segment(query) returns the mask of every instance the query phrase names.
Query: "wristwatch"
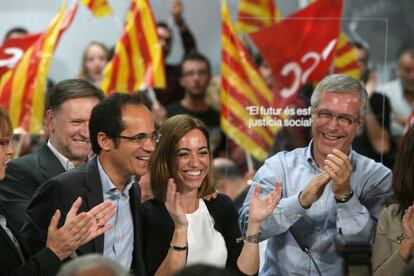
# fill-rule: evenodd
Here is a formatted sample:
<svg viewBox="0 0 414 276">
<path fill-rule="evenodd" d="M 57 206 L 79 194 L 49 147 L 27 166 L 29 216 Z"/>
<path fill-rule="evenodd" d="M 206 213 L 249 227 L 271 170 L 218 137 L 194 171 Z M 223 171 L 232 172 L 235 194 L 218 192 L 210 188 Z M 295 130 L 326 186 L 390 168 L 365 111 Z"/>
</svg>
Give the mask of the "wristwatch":
<svg viewBox="0 0 414 276">
<path fill-rule="evenodd" d="M 339 203 L 345 203 L 351 199 L 353 195 L 353 190 L 350 190 L 350 191 L 346 193 L 340 198 L 335 197 L 336 202 Z"/>
<path fill-rule="evenodd" d="M 261 237 L 262 233 L 263 232 L 258 232 L 258 233 L 251 235 L 247 235 L 247 233 L 245 234 L 241 237 L 236 239 L 236 242 L 245 241 L 243 242 L 254 243 L 258 243 L 262 241 Z"/>
</svg>

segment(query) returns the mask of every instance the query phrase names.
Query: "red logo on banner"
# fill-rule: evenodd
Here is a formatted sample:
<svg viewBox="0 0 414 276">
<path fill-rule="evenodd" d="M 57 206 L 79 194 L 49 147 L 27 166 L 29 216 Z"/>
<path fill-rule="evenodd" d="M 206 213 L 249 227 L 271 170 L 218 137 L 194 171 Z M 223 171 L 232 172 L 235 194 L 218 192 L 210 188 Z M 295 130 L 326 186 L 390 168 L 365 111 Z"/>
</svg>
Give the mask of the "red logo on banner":
<svg viewBox="0 0 414 276">
<path fill-rule="evenodd" d="M 14 67 L 17 63 L 22 58 L 25 51 L 40 37 L 41 33 L 32 34 L 14 38 L 10 38 L 6 40 L 0 48 L 0 77 L 8 70 Z"/>
<path fill-rule="evenodd" d="M 293 14 L 279 23 L 265 28 L 250 35 L 256 45 L 271 69 L 274 76 L 274 105 L 280 107 L 284 107 L 294 102 L 298 91 L 305 83 L 319 81 L 328 73 L 334 54 L 335 47 L 339 36 L 340 26 L 340 20 L 342 12 L 342 0 L 319 0 L 313 4 Z"/>
</svg>

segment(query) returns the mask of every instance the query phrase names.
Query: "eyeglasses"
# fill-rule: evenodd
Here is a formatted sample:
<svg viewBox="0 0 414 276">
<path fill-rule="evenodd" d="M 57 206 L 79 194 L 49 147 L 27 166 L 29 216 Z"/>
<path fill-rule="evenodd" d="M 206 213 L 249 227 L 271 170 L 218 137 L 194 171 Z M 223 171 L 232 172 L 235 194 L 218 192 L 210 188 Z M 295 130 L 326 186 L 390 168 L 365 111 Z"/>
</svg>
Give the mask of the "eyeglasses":
<svg viewBox="0 0 414 276">
<path fill-rule="evenodd" d="M 149 139 L 154 143 L 158 143 L 160 140 L 161 134 L 157 133 L 153 133 L 149 134 L 145 133 L 139 133 L 139 134 L 132 136 L 128 136 L 118 135 L 114 137 L 119 138 L 120 138 L 128 140 L 133 142 L 137 144 L 143 144 Z"/>
<path fill-rule="evenodd" d="M 351 115 L 336 113 L 326 109 L 315 109 L 314 113 L 316 114 L 319 120 L 325 121 L 329 121 L 335 118 L 339 125 L 344 127 L 349 126 L 354 123 L 359 121 L 359 116 L 356 118 L 352 117 Z"/>
</svg>

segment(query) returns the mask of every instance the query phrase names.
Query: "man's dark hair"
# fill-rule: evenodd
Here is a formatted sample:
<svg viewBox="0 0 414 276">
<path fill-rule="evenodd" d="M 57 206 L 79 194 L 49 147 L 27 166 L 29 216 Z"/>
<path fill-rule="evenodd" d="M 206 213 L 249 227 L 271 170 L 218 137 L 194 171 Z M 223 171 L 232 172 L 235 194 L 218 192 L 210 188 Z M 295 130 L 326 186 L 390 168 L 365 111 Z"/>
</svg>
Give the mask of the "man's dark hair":
<svg viewBox="0 0 414 276">
<path fill-rule="evenodd" d="M 172 30 L 168 24 L 166 22 L 162 21 L 158 21 L 156 24 L 156 27 L 161 27 L 166 29 L 170 31 L 171 33 L 172 31 Z"/>
<path fill-rule="evenodd" d="M 22 27 L 16 27 L 9 29 L 6 33 L 4 39 L 5 40 L 10 37 L 13 33 L 17 33 L 22 34 L 24 35 L 29 33 L 27 29 Z"/>
<path fill-rule="evenodd" d="M 102 90 L 85 80 L 79 79 L 69 79 L 58 82 L 48 94 L 47 105 L 47 109 L 54 111 L 58 110 L 61 105 L 66 101 L 70 99 L 77 98 L 81 98 L 94 97 L 102 100 L 104 97 Z"/>
<path fill-rule="evenodd" d="M 99 132 L 104 132 L 109 138 L 114 138 L 120 134 L 125 128 L 122 121 L 122 108 L 128 104 L 145 106 L 145 96 L 140 93 L 129 94 L 123 93 L 114 93 L 103 100 L 93 108 L 89 124 L 90 142 L 91 142 L 93 153 L 99 154 L 102 149 L 97 140 L 97 136 Z M 119 140 L 115 139 L 114 142 L 116 147 Z"/>
<path fill-rule="evenodd" d="M 181 68 L 180 72 L 182 77 L 183 69 L 183 65 L 188 61 L 201 61 L 206 63 L 207 65 L 208 71 L 211 75 L 211 66 L 210 62 L 208 58 L 202 54 L 196 51 L 191 51 L 189 54 L 184 57 L 181 63 Z"/>
</svg>

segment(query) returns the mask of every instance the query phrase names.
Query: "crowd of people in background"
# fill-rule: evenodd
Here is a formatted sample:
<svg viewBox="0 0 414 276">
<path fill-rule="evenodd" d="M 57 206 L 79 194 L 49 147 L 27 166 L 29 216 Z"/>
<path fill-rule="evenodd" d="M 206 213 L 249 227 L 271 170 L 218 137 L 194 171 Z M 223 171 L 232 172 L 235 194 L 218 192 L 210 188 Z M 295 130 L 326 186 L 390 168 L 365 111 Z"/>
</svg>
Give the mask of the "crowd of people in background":
<svg viewBox="0 0 414 276">
<path fill-rule="evenodd" d="M 114 50 L 98 41 L 92 41 L 83 52 L 80 71 L 76 78 L 61 81 L 55 84 L 50 80 L 46 92 L 47 103 L 44 134 L 40 139 L 23 133 L 14 134 L 8 114 L 0 107 L 0 275 L 91 275 L 95 273 L 109 275 L 197 275 L 255 275 L 260 270 L 260 275 L 341 275 L 346 271 L 341 254 L 337 250 L 335 241 L 342 236 L 357 236 L 372 243 L 372 263 L 366 264 L 374 275 L 395 275 L 414 268 L 414 173 L 414 44 L 404 44 L 397 54 L 398 78 L 390 82 L 379 84 L 369 58 L 369 50 L 363 43 L 353 43 L 362 70 L 360 80 L 341 74 L 327 75 L 315 88 L 311 83 L 303 87 L 296 107 L 311 107 L 312 127 L 285 127 L 277 134 L 267 160 L 252 167 L 244 150 L 226 136 L 220 127 L 219 89 L 207 57 L 198 51 L 195 37 L 183 16 L 183 2 L 174 0 L 170 12 L 185 51 L 180 64 L 165 64 L 167 85 L 165 89 L 145 90 L 130 94 L 115 93 L 105 98 L 100 86 L 104 69 Z M 164 59 L 169 55 L 174 40 L 171 26 L 160 20 L 157 29 Z M 274 85 L 271 71 L 263 59 L 257 55 L 256 65 L 269 87 Z M 24 28 L 14 28 L 5 37 L 28 34 Z M 18 141 L 18 158 L 13 158 L 13 139 Z"/>
</svg>

